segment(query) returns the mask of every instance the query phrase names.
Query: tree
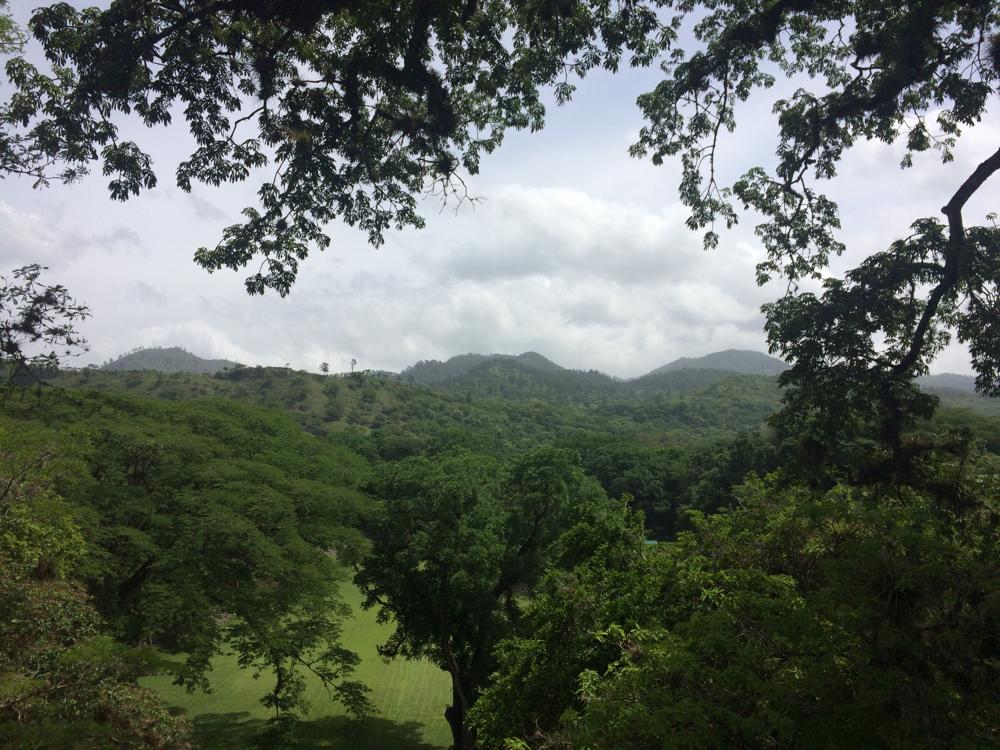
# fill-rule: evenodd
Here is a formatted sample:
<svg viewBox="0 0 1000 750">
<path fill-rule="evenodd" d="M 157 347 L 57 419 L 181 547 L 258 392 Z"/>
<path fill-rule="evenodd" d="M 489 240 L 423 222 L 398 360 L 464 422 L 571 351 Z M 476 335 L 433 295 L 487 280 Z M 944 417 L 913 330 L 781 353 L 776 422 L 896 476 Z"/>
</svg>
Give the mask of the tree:
<svg viewBox="0 0 1000 750">
<path fill-rule="evenodd" d="M 22 47 L 25 41 L 24 33 L 19 29 L 7 10 L 8 4 L 7 0 L 0 0 L 0 55 L 9 55 L 18 52 Z"/>
<path fill-rule="evenodd" d="M 190 748 L 190 726 L 182 719 L 173 716 L 154 694 L 137 686 L 137 677 L 160 671 L 152 654 L 114 641 L 76 576 L 86 546 L 70 505 L 53 490 L 58 475 L 76 470 L 65 454 L 65 436 L 0 419 L 0 745 L 30 748 Z"/>
<path fill-rule="evenodd" d="M 770 349 L 781 352 L 794 366 L 780 377 L 787 393 L 783 425 L 819 436 L 842 434 L 844 425 L 863 429 L 898 454 L 901 430 L 912 417 L 926 414 L 931 405 L 911 384 L 952 336 L 968 343 L 981 392 L 1000 393 L 1000 337 L 997 330 L 1000 239 L 996 225 L 967 227 L 962 211 L 970 198 L 1000 167 L 1000 150 L 987 155 L 972 173 L 959 179 L 944 196 L 944 221 L 915 217 L 910 236 L 873 255 L 844 279 L 826 279 L 822 297 L 797 288 L 802 279 L 820 279 L 831 257 L 845 249 L 835 234 L 840 225 L 836 204 L 816 190 L 816 182 L 835 177 L 841 156 L 859 140 L 905 141 L 904 168 L 920 153 L 933 149 L 947 162 L 961 131 L 982 120 L 1000 81 L 1000 10 L 995 3 L 979 0 L 951 3 L 902 2 L 890 6 L 869 0 L 798 2 L 793 0 L 765 4 L 734 2 L 677 4 L 681 14 L 705 7 L 694 29 L 703 49 L 690 55 L 674 49 L 664 82 L 638 100 L 648 122 L 632 152 L 660 163 L 666 156 L 681 155 L 681 199 L 692 208 L 688 226 L 707 229 L 705 246 L 717 245 L 716 221 L 730 226 L 738 220 L 737 204 L 765 217 L 756 230 L 769 256 L 758 268 L 759 281 L 782 275 L 789 281 L 788 294 L 765 308 Z M 716 157 L 720 134 L 736 128 L 736 105 L 769 89 L 781 74 L 807 81 L 788 98 L 775 101 L 779 138 L 775 168 L 753 167 L 729 187 L 718 183 Z"/>
<path fill-rule="evenodd" d="M 213 185 L 247 180 L 261 167 L 271 164 L 271 174 L 258 190 L 259 206 L 245 209 L 243 222 L 228 227 L 217 246 L 199 248 L 195 259 L 208 270 L 262 266 L 245 280 L 249 293 L 288 292 L 309 249 L 330 244 L 323 226 L 336 218 L 366 231 L 372 244 L 379 245 L 387 228 L 422 225 L 415 197 L 426 190 L 460 200 L 468 197 L 461 173 L 477 173 L 482 155 L 497 149 L 508 129 L 541 128 L 544 112 L 539 89 L 554 83 L 564 98 L 572 88 L 562 80 L 569 62 L 580 72 L 600 63 L 616 66 L 627 48 L 646 56 L 647 34 L 657 29 L 656 15 L 642 5 L 534 0 L 514 2 L 345 0 L 292 4 L 258 0 L 223 0 L 219 2 L 118 0 L 105 9 L 77 9 L 64 2 L 37 9 L 28 24 L 32 35 L 42 43 L 52 71 L 42 71 L 20 56 L 8 61 L 7 73 L 16 91 L 0 112 L 0 172 L 28 175 L 41 184 L 50 179 L 74 181 L 99 161 L 113 198 L 123 200 L 158 183 L 150 158 L 137 143 L 121 139 L 115 116 L 134 114 L 150 127 L 170 124 L 173 111 L 182 110 L 197 149 L 177 167 L 177 185 L 187 192 L 196 180 Z"/>
<path fill-rule="evenodd" d="M 322 364 L 321 362 L 320 369 L 321 373 L 325 375 L 329 373 L 330 367 L 329 369 L 329 365 L 327 362 L 323 362 Z"/>
<path fill-rule="evenodd" d="M 63 358 L 86 351 L 86 341 L 76 330 L 75 325 L 89 316 L 88 308 L 72 299 L 66 288 L 60 285 L 45 285 L 38 280 L 45 267 L 34 264 L 15 269 L 9 277 L 0 277 L 0 366 L 7 378 L 13 380 L 31 376 L 38 370 L 57 369 Z"/>
<path fill-rule="evenodd" d="M 485 750 L 585 748 L 619 750 L 659 747 L 870 747 L 875 748 L 990 747 L 1000 739 L 1000 715 L 996 705 L 997 645 L 992 634 L 999 613 L 995 564 L 997 475 L 995 460 L 982 462 L 961 479 L 962 492 L 972 494 L 959 509 L 907 488 L 892 497 L 841 486 L 827 493 L 757 481 L 741 488 L 742 506 L 726 514 L 692 516 L 693 530 L 681 534 L 677 543 L 636 550 L 610 565 L 598 556 L 567 572 L 550 573 L 539 586 L 516 632 L 497 647 L 498 670 L 469 717 Z"/>
<path fill-rule="evenodd" d="M 495 667 L 493 648 L 520 617 L 521 595 L 530 589 L 546 564 L 570 564 L 589 543 L 614 544 L 614 536 L 570 531 L 574 524 L 603 517 L 609 506 L 599 486 L 586 478 L 564 450 L 541 449 L 502 467 L 493 460 L 463 452 L 446 454 L 433 458 L 410 458 L 388 466 L 374 486 L 381 503 L 371 525 L 372 550 L 355 579 L 365 594 L 365 607 L 379 607 L 379 621 L 393 623 L 396 631 L 380 650 L 385 656 L 426 657 L 448 672 L 452 681 L 453 704 L 445 711 L 456 750 L 471 750 L 476 744 L 464 718 Z"/>
<path fill-rule="evenodd" d="M 177 682 L 192 688 L 206 687 L 212 656 L 231 647 L 242 667 L 276 675 L 262 702 L 274 711 L 275 729 L 287 729 L 301 703 L 304 672 L 313 673 L 353 716 L 368 712 L 367 688 L 349 678 L 359 658 L 339 645 L 342 622 L 350 615 L 338 592 L 347 564 L 358 556 L 364 540 L 354 526 L 369 501 L 355 488 L 367 474 L 367 465 L 360 457 L 307 435 L 288 419 L 263 410 L 222 402 L 175 403 L 133 397 L 77 394 L 74 399 L 8 400 L 2 407 L 19 429 L 29 434 L 40 424 L 55 425 L 67 436 L 66 452 L 74 467 L 52 481 L 75 516 L 84 544 L 74 572 L 109 634 L 122 643 L 151 645 L 184 656 L 173 672 Z"/>
</svg>

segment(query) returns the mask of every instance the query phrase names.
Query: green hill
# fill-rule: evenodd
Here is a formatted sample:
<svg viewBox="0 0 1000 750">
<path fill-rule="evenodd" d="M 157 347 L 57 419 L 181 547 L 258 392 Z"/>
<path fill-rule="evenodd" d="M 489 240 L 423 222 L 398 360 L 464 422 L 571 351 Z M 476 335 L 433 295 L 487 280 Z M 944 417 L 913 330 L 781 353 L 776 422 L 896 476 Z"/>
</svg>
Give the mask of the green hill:
<svg viewBox="0 0 1000 750">
<path fill-rule="evenodd" d="M 783 361 L 763 353 L 754 351 L 730 349 L 695 358 L 680 358 L 650 372 L 645 377 L 680 370 L 713 370 L 733 372 L 744 374 L 760 374 L 775 375 L 787 369 L 788 365 Z"/>
<path fill-rule="evenodd" d="M 924 389 L 932 392 L 936 392 L 944 390 L 955 391 L 972 394 L 976 392 L 975 383 L 975 379 L 973 376 L 950 373 L 941 373 L 937 374 L 928 375 L 918 378 L 918 381 Z"/>
<path fill-rule="evenodd" d="M 174 373 L 211 374 L 236 367 L 237 363 L 229 360 L 221 359 L 204 359 L 180 347 L 154 348 L 137 349 L 122 355 L 114 360 L 103 365 L 100 369 L 115 371 L 152 371 L 166 373 Z"/>
<path fill-rule="evenodd" d="M 64 372 L 52 381 L 55 385 L 104 391 L 124 391 L 175 401 L 220 397 L 287 411 L 307 432 L 319 435 L 335 434 L 366 451 L 391 458 L 458 445 L 504 455 L 558 439 L 593 432 L 622 436 L 641 436 L 644 441 L 662 443 L 683 435 L 687 440 L 761 428 L 763 416 L 778 409 L 778 390 L 772 378 L 748 376 L 738 396 L 706 390 L 707 381 L 640 397 L 622 391 L 624 384 L 600 374 L 571 371 L 540 373 L 511 360 L 485 362 L 476 372 L 445 387 L 431 388 L 376 375 L 324 376 L 280 368 L 237 368 L 212 376 L 178 373 L 83 370 Z M 687 415 L 698 412 L 697 420 Z"/>
<path fill-rule="evenodd" d="M 470 354 L 456 356 L 446 361 L 422 361 L 402 372 L 400 378 L 404 383 L 425 385 L 437 389 L 480 398 L 523 399 L 540 399 L 556 403 L 583 405 L 593 405 L 610 401 L 636 401 L 660 396 L 689 394 L 738 374 L 759 374 L 751 364 L 719 356 L 702 359 L 720 364 L 718 368 L 701 369 L 668 365 L 641 377 L 633 379 L 619 379 L 595 370 L 579 370 L 564 368 L 534 351 L 517 355 L 492 355 Z M 766 374 L 774 374 L 758 363 L 755 368 Z M 697 365 L 702 360 L 684 360 Z"/>
</svg>

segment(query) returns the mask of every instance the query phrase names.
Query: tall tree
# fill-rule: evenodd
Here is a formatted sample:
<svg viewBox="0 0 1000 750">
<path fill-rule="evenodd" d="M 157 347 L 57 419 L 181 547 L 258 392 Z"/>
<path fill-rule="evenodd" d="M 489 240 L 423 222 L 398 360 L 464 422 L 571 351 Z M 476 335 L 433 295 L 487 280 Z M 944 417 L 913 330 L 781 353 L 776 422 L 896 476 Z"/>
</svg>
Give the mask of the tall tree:
<svg viewBox="0 0 1000 750">
<path fill-rule="evenodd" d="M 466 722 L 467 713 L 495 667 L 494 647 L 520 617 L 520 599 L 536 580 L 547 563 L 568 564 L 593 544 L 614 544 L 615 536 L 602 528 L 601 533 L 562 535 L 577 523 L 593 527 L 610 512 L 604 494 L 595 482 L 586 478 L 567 452 L 544 448 L 502 467 L 490 459 L 467 453 L 453 453 L 429 459 L 413 458 L 389 465 L 375 487 L 382 504 L 372 523 L 372 550 L 356 579 L 365 594 L 366 606 L 379 608 L 379 620 L 395 624 L 393 635 L 380 651 L 387 656 L 428 657 L 451 676 L 453 703 L 445 712 L 456 750 L 470 750 L 476 745 Z"/>
<path fill-rule="evenodd" d="M 18 430 L 31 434 L 41 424 L 56 427 L 67 436 L 66 452 L 75 464 L 52 482 L 74 513 L 85 543 L 75 571 L 111 635 L 126 644 L 143 643 L 185 656 L 174 672 L 178 683 L 205 688 L 213 655 L 232 647 L 242 667 L 274 673 L 276 679 L 262 701 L 274 711 L 276 728 L 286 728 L 300 704 L 306 671 L 316 676 L 351 714 L 360 715 L 368 711 L 367 688 L 349 678 L 359 658 L 339 644 L 342 626 L 349 613 L 338 591 L 349 561 L 364 543 L 352 523 L 369 501 L 353 487 L 366 475 L 366 462 L 348 451 L 319 442 L 282 415 L 224 402 L 175 403 L 131 397 L 105 397 L 75 393 L 76 398 L 8 399 L 1 406 Z"/>
<path fill-rule="evenodd" d="M 1000 741 L 996 625 L 1000 610 L 998 569 L 995 563 L 998 483 L 995 459 L 965 469 L 966 505 L 951 509 L 939 499 L 905 489 L 895 495 L 842 487 L 826 493 L 756 481 L 741 488 L 742 506 L 726 514 L 692 516 L 693 528 L 674 543 L 635 550 L 610 564 L 599 555 L 567 572 L 551 572 L 539 586 L 516 633 L 497 647 L 498 668 L 470 716 L 481 747 L 490 750 L 701 748 L 711 747 L 884 748 L 993 747 Z"/>
<path fill-rule="evenodd" d="M 79 470 L 68 457 L 69 438 L 44 428 L 15 423 L 0 417 L 0 746 L 31 748 L 157 748 L 183 750 L 190 747 L 190 727 L 186 721 L 170 714 L 166 706 L 150 691 L 138 687 L 137 677 L 158 672 L 154 655 L 114 641 L 76 575 L 86 546 L 70 505 L 54 489 L 59 478 Z"/>
</svg>

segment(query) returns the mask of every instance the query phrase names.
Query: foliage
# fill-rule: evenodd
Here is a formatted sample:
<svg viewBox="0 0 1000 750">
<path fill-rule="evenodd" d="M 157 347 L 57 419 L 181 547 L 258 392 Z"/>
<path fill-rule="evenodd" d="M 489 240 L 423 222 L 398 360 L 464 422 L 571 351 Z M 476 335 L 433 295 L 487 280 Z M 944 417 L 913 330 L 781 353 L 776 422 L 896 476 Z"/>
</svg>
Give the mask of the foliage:
<svg viewBox="0 0 1000 750">
<path fill-rule="evenodd" d="M 494 460 L 467 453 L 442 454 L 434 459 L 412 458 L 387 466 L 374 486 L 381 503 L 371 529 L 372 551 L 356 577 L 370 607 L 379 606 L 380 620 L 395 624 L 395 631 L 382 650 L 387 656 L 427 657 L 451 675 L 453 700 L 445 715 L 452 729 L 455 749 L 473 748 L 474 741 L 465 725 L 465 716 L 494 667 L 493 648 L 520 617 L 520 598 L 531 587 L 546 563 L 570 564 L 592 544 L 611 544 L 614 538 L 593 539 L 573 527 L 597 524 L 607 511 L 607 501 L 599 486 L 587 479 L 566 452 L 543 448 L 500 467 Z"/>
<path fill-rule="evenodd" d="M 74 520 L 72 507 L 52 489 L 60 474 L 70 468 L 61 464 L 66 446 L 50 431 L 17 425 L 4 420 L 0 422 L 0 696 L 0 745 L 27 748 L 187 748 L 189 728 L 185 722 L 170 715 L 164 705 L 149 691 L 137 687 L 136 678 L 158 671 L 148 653 L 126 647 L 109 637 L 85 590 L 70 576 L 84 552 L 85 542 Z"/>
<path fill-rule="evenodd" d="M 25 40 L 23 32 L 19 29 L 7 10 L 8 4 L 7 0 L 0 0 L 0 55 L 7 55 L 12 54 L 20 50 Z"/>
<path fill-rule="evenodd" d="M 757 269 L 760 283 L 780 274 L 790 281 L 787 294 L 765 308 L 770 346 L 794 365 L 782 378 L 787 393 L 783 429 L 802 428 L 801 410 L 822 423 L 818 431 L 861 423 L 879 442 L 896 449 L 901 431 L 933 408 L 910 384 L 954 335 L 969 345 L 980 391 L 998 392 L 997 285 L 1000 275 L 996 260 L 1000 233 L 996 226 L 965 227 L 964 205 L 1000 167 L 1000 150 L 990 155 L 957 186 L 942 210 L 947 224 L 933 218 L 915 219 L 910 236 L 873 255 L 843 278 L 828 278 L 822 296 L 797 290 L 800 279 L 821 279 L 831 257 L 845 248 L 836 235 L 841 223 L 835 203 L 817 190 L 815 182 L 834 178 L 842 156 L 860 140 L 904 141 L 903 168 L 911 165 L 916 154 L 935 149 L 946 162 L 962 130 L 981 121 L 1000 78 L 1000 12 L 992 2 L 882 4 L 865 0 L 847 2 L 677 3 L 680 14 L 701 12 L 693 27 L 701 49 L 692 54 L 672 51 L 665 80 L 638 101 L 649 122 L 632 152 L 660 162 L 667 156 L 681 155 L 680 198 L 692 208 L 688 226 L 706 229 L 705 246 L 717 245 L 716 220 L 730 226 L 738 220 L 737 204 L 764 217 L 756 231 L 769 256 Z M 778 116 L 778 145 L 774 170 L 753 166 L 730 186 L 720 185 L 715 161 L 721 132 L 735 130 L 737 105 L 774 86 L 779 73 L 803 85 L 773 106 Z"/>
<path fill-rule="evenodd" d="M 285 410 L 309 432 L 351 442 L 352 448 L 389 459 L 465 446 L 508 456 L 560 438 L 592 432 L 610 433 L 658 442 L 720 437 L 740 429 L 756 429 L 780 404 L 780 393 L 771 378 L 721 373 L 718 383 L 687 383 L 681 388 L 652 389 L 645 397 L 591 397 L 562 390 L 514 389 L 505 397 L 419 387 L 385 377 L 372 376 L 362 388 L 357 378 L 346 376 L 324 377 L 277 368 L 243 367 L 218 373 L 215 378 L 151 373 L 119 373 L 87 370 L 62 373 L 50 381 L 55 385 L 131 392 L 181 400 L 217 396 Z M 354 437 L 345 434 L 355 427 Z"/>
<path fill-rule="evenodd" d="M 263 269 L 247 278 L 247 291 L 258 294 L 270 288 L 286 295 L 309 248 L 330 244 L 323 227 L 335 218 L 366 231 L 372 244 L 381 244 L 386 228 L 422 225 L 414 197 L 428 188 L 464 200 L 462 173 L 477 173 L 481 157 L 497 148 L 509 129 L 540 128 L 545 114 L 538 89 L 564 78 L 569 62 L 579 73 L 598 65 L 616 66 L 627 51 L 645 59 L 651 46 L 645 35 L 659 27 L 654 13 L 640 5 L 617 8 L 608 3 L 488 2 L 278 4 L 267 1 L 163 4 L 149 0 L 119 0 L 106 9 L 77 9 L 64 2 L 36 9 L 28 28 L 43 47 L 52 70 L 47 74 L 19 56 L 6 64 L 15 92 L 0 114 L 0 170 L 72 182 L 99 160 L 113 198 L 123 200 L 158 183 L 149 155 L 134 142 L 121 139 L 114 115 L 135 113 L 147 127 L 170 124 L 173 110 L 182 111 L 197 148 L 177 169 L 177 185 L 187 191 L 195 180 L 214 185 L 244 181 L 270 163 L 273 175 L 258 190 L 259 206 L 244 209 L 245 222 L 228 227 L 216 248 L 200 248 L 196 260 L 209 270 L 259 263 Z M 558 90 L 567 97 L 572 87 L 562 82 Z"/>
<path fill-rule="evenodd" d="M 218 372 L 239 367 L 238 362 L 222 359 L 206 359 L 199 357 L 180 347 L 141 347 L 128 352 L 102 365 L 103 370 L 124 370 L 128 371 L 153 370 L 166 373 L 181 372 L 204 374 L 214 374 Z"/>
<path fill-rule="evenodd" d="M 74 326 L 89 316 L 89 309 L 72 299 L 66 288 L 60 285 L 47 285 L 39 281 L 44 267 L 34 264 L 15 269 L 9 277 L 0 277 L 0 370 L 11 380 L 30 378 L 56 370 L 63 359 L 86 350 L 86 343 Z"/>
<path fill-rule="evenodd" d="M 996 462 L 982 464 L 966 475 L 964 489 L 977 499 L 946 503 L 908 489 L 892 495 L 840 488 L 824 493 L 754 481 L 743 489 L 741 507 L 727 514 L 693 516 L 694 528 L 674 542 L 647 549 L 614 566 L 591 561 L 568 573 L 550 574 L 529 607 L 519 633 L 499 646 L 499 670 L 470 717 L 484 747 L 587 748 L 706 747 L 988 747 L 998 742 L 996 625 L 1000 612 L 997 571 Z"/>
<path fill-rule="evenodd" d="M 26 427 L 42 422 L 76 436 L 71 453 L 81 470 L 55 484 L 72 508 L 87 544 L 75 570 L 116 637 L 125 643 L 146 643 L 187 655 L 175 678 L 184 685 L 203 685 L 210 657 L 231 644 L 245 667 L 276 670 L 275 686 L 265 699 L 281 718 L 295 708 L 300 669 L 310 670 L 330 685 L 334 696 L 359 714 L 367 708 L 362 687 L 346 679 L 357 659 L 337 643 L 345 613 L 337 592 L 342 562 L 361 555 L 363 541 L 354 527 L 368 500 L 356 488 L 368 473 L 365 461 L 347 451 L 313 439 L 282 416 L 233 404 L 203 402 L 185 405 L 124 396 L 114 397 L 73 394 L 73 399 L 8 400 L 3 408 Z"/>
<path fill-rule="evenodd" d="M 731 378 L 736 374 L 776 374 L 787 368 L 781 361 L 760 353 L 729 350 L 695 360 L 679 359 L 638 378 L 622 380 L 594 370 L 585 371 L 563 368 L 537 353 L 527 352 L 517 356 L 468 354 L 453 357 L 445 362 L 422 361 L 402 371 L 400 378 L 404 383 L 424 385 L 477 397 L 537 398 L 556 403 L 585 403 L 603 405 L 610 401 L 644 400 L 656 396 L 679 396 L 698 391 L 711 384 Z"/>
<path fill-rule="evenodd" d="M 730 488 L 741 483 L 750 475 L 763 475 L 778 467 L 778 459 L 774 445 L 760 433 L 743 433 L 700 443 L 693 441 L 675 442 L 663 447 L 652 446 L 632 439 L 595 434 L 560 441 L 558 445 L 570 447 L 580 453 L 582 466 L 588 474 L 595 477 L 611 497 L 629 496 L 633 507 L 644 514 L 648 536 L 656 540 L 671 540 L 685 524 L 685 510 L 692 509 L 713 512 L 731 505 L 735 501 Z"/>
<path fill-rule="evenodd" d="M 685 393 L 665 393 L 645 398 L 610 398 L 595 405 L 586 394 L 578 399 L 569 394 L 551 396 L 480 398 L 446 390 L 422 388 L 388 379 L 371 378 L 363 389 L 351 377 L 323 377 L 276 368 L 238 368 L 212 378 L 148 373 L 65 372 L 51 382 L 64 386 L 120 390 L 182 400 L 217 396 L 284 409 L 302 426 L 374 461 L 392 461 L 415 455 L 432 455 L 461 446 L 505 458 L 553 442 L 580 452 L 585 470 L 596 477 L 612 497 L 627 492 L 646 515 L 648 529 L 656 539 L 670 538 L 683 518 L 683 508 L 713 510 L 733 502 L 729 489 L 754 471 L 760 475 L 792 460 L 804 468 L 814 461 L 799 442 L 785 441 L 779 449 L 769 431 L 760 431 L 766 417 L 779 408 L 780 391 L 769 377 L 734 375 Z M 938 390 L 942 403 L 977 413 L 958 419 L 946 408 L 939 417 L 921 422 L 905 438 L 919 434 L 923 445 L 932 434 L 946 435 L 951 428 L 966 424 L 975 439 L 993 440 L 998 400 Z M 857 482 L 863 473 L 857 451 L 844 450 L 837 459 L 850 470 L 832 476 Z M 845 449 L 854 444 L 845 437 Z"/>
</svg>

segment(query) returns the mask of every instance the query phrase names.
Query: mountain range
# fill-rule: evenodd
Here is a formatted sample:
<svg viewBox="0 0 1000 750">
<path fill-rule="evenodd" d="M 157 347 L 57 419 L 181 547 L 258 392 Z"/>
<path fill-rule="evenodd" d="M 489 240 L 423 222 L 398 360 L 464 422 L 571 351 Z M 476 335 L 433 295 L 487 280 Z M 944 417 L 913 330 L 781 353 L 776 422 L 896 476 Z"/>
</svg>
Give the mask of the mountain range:
<svg viewBox="0 0 1000 750">
<path fill-rule="evenodd" d="M 577 373 L 619 382 L 635 382 L 670 372 L 682 370 L 712 370 L 744 374 L 778 374 L 789 366 L 780 359 L 755 351 L 731 349 L 713 353 L 697 358 L 680 358 L 655 369 L 642 376 L 626 380 L 618 379 L 595 370 L 572 370 L 558 365 L 537 352 L 526 352 L 519 355 L 491 354 L 487 355 L 474 353 L 459 355 L 444 361 L 432 360 L 422 361 L 402 371 L 401 376 L 406 381 L 424 385 L 438 385 L 461 377 L 485 365 L 513 365 L 530 371 L 552 373 Z"/>
<path fill-rule="evenodd" d="M 685 393 L 735 374 L 776 376 L 789 367 L 784 361 L 757 351 L 729 349 L 694 358 L 681 357 L 636 378 L 620 379 L 595 370 L 577 370 L 562 367 L 539 353 L 530 351 L 518 355 L 469 353 L 455 356 L 445 361 L 425 360 L 404 369 L 398 376 L 403 382 L 448 390 L 470 392 L 480 395 L 553 395 L 564 392 L 575 397 L 598 394 L 643 396 L 661 393 Z M 238 363 L 229 360 L 201 358 L 181 347 L 135 349 L 102 366 L 105 370 L 145 370 L 172 373 L 210 374 L 237 367 Z M 918 381 L 929 390 L 946 390 L 975 393 L 975 380 L 972 376 L 950 373 L 923 376 Z"/>
</svg>

